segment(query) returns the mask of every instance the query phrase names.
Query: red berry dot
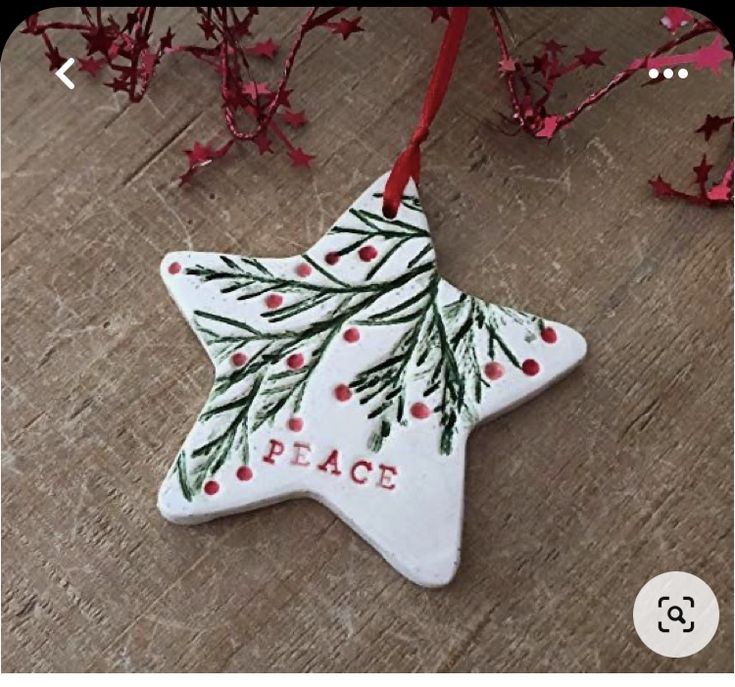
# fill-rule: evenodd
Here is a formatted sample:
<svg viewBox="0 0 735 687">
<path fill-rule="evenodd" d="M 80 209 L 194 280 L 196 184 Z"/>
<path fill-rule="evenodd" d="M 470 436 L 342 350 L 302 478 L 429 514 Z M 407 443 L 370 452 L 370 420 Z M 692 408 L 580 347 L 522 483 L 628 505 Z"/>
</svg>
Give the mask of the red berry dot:
<svg viewBox="0 0 735 687">
<path fill-rule="evenodd" d="M 297 417 L 293 417 L 288 420 L 288 430 L 295 432 L 300 432 L 303 428 L 304 424 L 303 419 Z"/>
<path fill-rule="evenodd" d="M 208 495 L 215 495 L 219 490 L 219 485 L 215 480 L 210 480 L 205 483 L 203 488 L 205 493 Z"/>
<path fill-rule="evenodd" d="M 370 245 L 366 245 L 359 249 L 358 254 L 360 259 L 365 262 L 369 262 L 376 258 L 378 254 L 378 252 L 376 248 Z"/>
<path fill-rule="evenodd" d="M 532 359 L 526 359 L 522 364 L 521 368 L 524 373 L 529 376 L 533 376 L 539 373 L 540 369 L 540 366 L 538 362 Z"/>
<path fill-rule="evenodd" d="M 237 478 L 242 481 L 249 481 L 253 476 L 253 471 L 247 466 L 242 466 L 238 468 L 236 474 Z"/>
<path fill-rule="evenodd" d="M 330 265 L 335 265 L 339 262 L 340 258 L 339 253 L 333 251 L 326 254 L 325 259 L 326 263 Z"/>
<path fill-rule="evenodd" d="M 354 343 L 360 340 L 360 334 L 359 330 L 355 327 L 350 327 L 344 332 L 343 337 L 345 341 L 349 343 Z"/>
<path fill-rule="evenodd" d="M 178 274 L 181 270 L 182 268 L 180 263 L 176 262 L 172 262 L 168 267 L 168 272 L 173 275 Z"/>
<path fill-rule="evenodd" d="M 240 352 L 236 352 L 231 356 L 231 360 L 232 364 L 236 367 L 242 367 L 246 363 L 248 359 L 245 353 Z"/>
<path fill-rule="evenodd" d="M 410 411 L 413 417 L 417 419 L 424 419 L 428 418 L 431 414 L 429 407 L 425 404 L 421 402 L 417 402 L 411 406 Z"/>
<path fill-rule="evenodd" d="M 544 342 L 548 344 L 552 344 L 556 342 L 558 337 L 556 332 L 553 328 L 549 327 L 544 327 L 541 332 L 541 337 Z"/>
<path fill-rule="evenodd" d="M 304 363 L 304 358 L 303 354 L 299 353 L 295 353 L 288 356 L 286 363 L 290 369 L 298 369 L 302 367 Z"/>
<path fill-rule="evenodd" d="M 352 393 L 348 385 L 344 384 L 340 384 L 335 388 L 334 393 L 335 397 L 341 402 L 346 402 L 352 397 Z"/>
<path fill-rule="evenodd" d="M 486 375 L 489 379 L 494 381 L 499 379 L 503 376 L 504 372 L 503 366 L 497 362 L 491 362 L 486 365 L 484 369 Z"/>
<path fill-rule="evenodd" d="M 273 293 L 268 295 L 265 300 L 266 306 L 270 309 L 277 309 L 282 305 L 283 301 L 283 296 L 277 293 Z"/>
<path fill-rule="evenodd" d="M 296 268 L 296 272 L 299 277 L 305 278 L 311 275 L 312 269 L 310 265 L 306 263 L 300 263 Z"/>
</svg>

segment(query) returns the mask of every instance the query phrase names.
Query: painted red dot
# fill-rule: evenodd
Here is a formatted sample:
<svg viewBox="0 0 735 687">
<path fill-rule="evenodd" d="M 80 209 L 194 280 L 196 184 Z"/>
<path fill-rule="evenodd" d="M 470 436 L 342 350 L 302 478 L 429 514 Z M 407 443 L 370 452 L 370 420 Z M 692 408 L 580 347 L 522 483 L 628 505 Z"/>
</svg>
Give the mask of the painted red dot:
<svg viewBox="0 0 735 687">
<path fill-rule="evenodd" d="M 369 262 L 376 258 L 378 254 L 377 249 L 373 246 L 367 245 L 359 248 L 358 254 L 360 259 L 365 262 Z"/>
<path fill-rule="evenodd" d="M 182 268 L 181 264 L 177 262 L 172 262 L 168 267 L 168 272 L 173 275 L 180 273 Z"/>
<path fill-rule="evenodd" d="M 533 376 L 539 373 L 540 369 L 540 365 L 536 360 L 530 359 L 526 359 L 521 366 L 522 370 L 525 374 L 529 376 Z"/>
<path fill-rule="evenodd" d="M 296 268 L 296 272 L 299 277 L 305 278 L 311 275 L 312 269 L 310 265 L 304 262 L 299 264 Z"/>
<path fill-rule="evenodd" d="M 289 355 L 286 361 L 287 366 L 292 369 L 298 369 L 302 367 L 304 363 L 304 358 L 303 354 L 299 353 L 295 353 L 290 355 Z"/>
<path fill-rule="evenodd" d="M 268 295 L 265 300 L 266 306 L 270 309 L 277 309 L 282 305 L 283 301 L 283 296 L 277 293 L 273 293 Z"/>
<path fill-rule="evenodd" d="M 216 494 L 219 490 L 219 484 L 213 480 L 208 480 L 204 485 L 203 489 L 206 494 L 211 496 Z"/>
<path fill-rule="evenodd" d="M 487 364 L 484 369 L 485 374 L 489 379 L 494 381 L 499 379 L 503 376 L 504 372 L 504 368 L 500 363 L 496 362 L 492 362 Z"/>
<path fill-rule="evenodd" d="M 428 418 L 431 414 L 429 407 L 425 404 L 421 402 L 416 402 L 411 406 L 410 411 L 413 417 L 417 419 L 424 419 Z"/>
<path fill-rule="evenodd" d="M 355 327 L 350 327 L 344 332 L 343 337 L 345 341 L 349 343 L 354 343 L 360 340 L 360 334 L 359 330 Z"/>
<path fill-rule="evenodd" d="M 231 357 L 231 363 L 236 367 L 242 367 L 248 361 L 247 355 L 241 352 L 235 352 Z"/>
<path fill-rule="evenodd" d="M 242 481 L 249 481 L 253 476 L 253 472 L 250 467 L 246 466 L 240 466 L 236 472 L 237 478 Z"/>
<path fill-rule="evenodd" d="M 549 327 L 544 327 L 541 332 L 541 337 L 544 342 L 548 344 L 552 344 L 556 342 L 558 337 L 556 332 L 553 328 Z"/>
<path fill-rule="evenodd" d="M 330 265 L 335 265 L 339 262 L 340 258 L 339 253 L 333 251 L 327 253 L 325 257 L 326 263 Z"/>
<path fill-rule="evenodd" d="M 345 402 L 351 399 L 352 393 L 348 385 L 344 384 L 340 384 L 335 388 L 334 393 L 335 397 L 341 402 Z"/>
<path fill-rule="evenodd" d="M 288 420 L 288 430 L 295 432 L 299 432 L 303 429 L 304 423 L 303 418 L 293 417 Z"/>
</svg>

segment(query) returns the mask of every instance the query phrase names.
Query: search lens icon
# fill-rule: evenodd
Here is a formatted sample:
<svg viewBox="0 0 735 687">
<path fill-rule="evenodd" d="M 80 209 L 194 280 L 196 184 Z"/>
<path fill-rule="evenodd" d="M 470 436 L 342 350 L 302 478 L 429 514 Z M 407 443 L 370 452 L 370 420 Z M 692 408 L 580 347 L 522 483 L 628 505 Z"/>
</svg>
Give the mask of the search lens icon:
<svg viewBox="0 0 735 687">
<path fill-rule="evenodd" d="M 667 614 L 670 620 L 675 621 L 681 622 L 683 624 L 686 622 L 683 616 L 683 612 L 680 606 L 673 605 L 668 609 Z"/>
</svg>

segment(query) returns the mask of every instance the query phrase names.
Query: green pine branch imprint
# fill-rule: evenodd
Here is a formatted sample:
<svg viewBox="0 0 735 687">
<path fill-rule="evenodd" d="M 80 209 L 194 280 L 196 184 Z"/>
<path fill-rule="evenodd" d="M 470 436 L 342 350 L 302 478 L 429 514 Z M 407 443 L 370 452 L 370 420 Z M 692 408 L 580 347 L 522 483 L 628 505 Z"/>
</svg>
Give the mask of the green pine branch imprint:
<svg viewBox="0 0 735 687">
<path fill-rule="evenodd" d="M 540 318 L 495 306 L 461 293 L 455 302 L 442 305 L 439 297 L 440 277 L 436 270 L 428 230 L 404 221 L 388 220 L 381 215 L 354 208 L 349 211 L 358 224 L 348 226 L 334 225 L 331 234 L 357 237 L 338 252 L 342 256 L 365 245 L 370 240 L 379 238 L 385 248 L 362 282 L 350 284 L 305 254 L 303 258 L 323 279 L 299 280 L 276 275 L 257 259 L 220 256 L 221 265 L 212 268 L 199 265 L 187 268 L 185 273 L 205 283 L 216 283 L 222 294 L 241 302 L 276 292 L 290 295 L 290 303 L 261 314 L 267 325 L 285 325 L 302 314 L 312 318 L 307 324 L 276 331 L 203 309 L 194 312 L 194 326 L 216 362 L 222 362 L 239 349 L 248 348 L 249 354 L 246 364 L 219 374 L 198 423 L 210 432 L 206 441 L 192 450 L 180 452 L 174 465 L 183 496 L 190 501 L 210 476 L 214 475 L 233 454 L 246 466 L 249 460 L 249 435 L 270 422 L 285 408 L 296 414 L 309 390 L 309 383 L 326 360 L 331 344 L 347 324 L 373 328 L 401 328 L 398 340 L 383 360 L 373 362 L 356 376 L 349 385 L 366 409 L 366 420 L 377 423 L 368 445 L 372 451 L 379 451 L 396 426 L 406 426 L 408 381 L 419 380 L 424 398 L 435 399 L 433 411 L 440 416 L 440 452 L 445 455 L 451 454 L 459 427 L 472 422 L 484 395 L 493 385 L 483 376 L 481 363 L 503 356 L 512 366 L 521 367 L 518 359 L 499 333 L 508 318 L 531 329 L 544 329 Z M 413 251 L 396 277 L 379 281 L 374 278 L 404 247 Z M 301 349 L 310 352 L 305 364 L 286 369 L 277 364 Z M 406 292 L 405 299 L 378 312 L 374 307 L 384 297 Z M 416 196 L 403 196 L 401 203 L 409 210 L 423 212 Z"/>
</svg>

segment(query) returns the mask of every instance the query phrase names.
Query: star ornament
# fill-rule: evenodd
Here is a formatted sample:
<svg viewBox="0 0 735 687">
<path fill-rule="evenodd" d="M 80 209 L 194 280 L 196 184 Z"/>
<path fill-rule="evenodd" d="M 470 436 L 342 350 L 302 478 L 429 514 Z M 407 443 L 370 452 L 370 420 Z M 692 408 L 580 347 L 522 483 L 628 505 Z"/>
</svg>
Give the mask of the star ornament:
<svg viewBox="0 0 735 687">
<path fill-rule="evenodd" d="M 369 187 L 316 244 L 303 254 L 283 259 L 179 251 L 165 255 L 160 272 L 169 292 L 214 364 L 214 385 L 159 491 L 158 506 L 164 517 L 176 523 L 192 524 L 298 497 L 312 497 L 326 506 L 381 553 L 394 568 L 417 584 L 430 587 L 448 584 L 458 568 L 462 525 L 466 441 L 472 428 L 530 399 L 574 368 L 586 354 L 586 342 L 574 329 L 534 315 L 485 302 L 458 290 L 439 276 L 427 221 L 413 182 L 405 189 L 397 218 L 388 220 L 381 213 L 386 174 Z"/>
</svg>

